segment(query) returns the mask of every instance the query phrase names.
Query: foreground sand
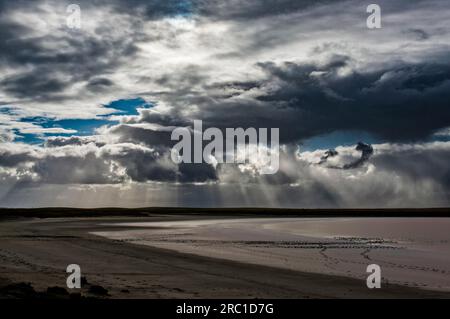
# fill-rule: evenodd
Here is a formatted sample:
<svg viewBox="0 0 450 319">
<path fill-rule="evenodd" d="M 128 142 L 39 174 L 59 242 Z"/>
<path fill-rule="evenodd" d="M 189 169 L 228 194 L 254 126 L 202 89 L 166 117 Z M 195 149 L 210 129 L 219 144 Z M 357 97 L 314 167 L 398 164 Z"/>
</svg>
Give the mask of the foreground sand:
<svg viewBox="0 0 450 319">
<path fill-rule="evenodd" d="M 156 216 L 141 218 L 88 218 L 30 219 L 0 221 L 0 297 L 20 297 L 27 296 L 27 288 L 19 283 L 30 283 L 36 292 L 45 292 L 52 287 L 65 288 L 66 276 L 65 268 L 70 264 L 79 264 L 86 280 L 81 291 L 81 296 L 107 298 L 417 298 L 450 297 L 448 293 L 423 290 L 393 285 L 385 285 L 381 290 L 368 290 L 364 281 L 342 277 L 308 273 L 198 256 L 107 239 L 89 234 L 93 232 L 109 231 L 111 227 L 99 225 L 111 223 L 141 222 L 195 219 L 201 218 L 194 216 Z M 59 289 L 54 288 L 49 291 L 51 296 L 64 296 Z M 107 295 L 100 289 L 92 289 L 92 286 L 105 288 Z M 46 293 L 38 296 L 49 296 Z"/>
</svg>

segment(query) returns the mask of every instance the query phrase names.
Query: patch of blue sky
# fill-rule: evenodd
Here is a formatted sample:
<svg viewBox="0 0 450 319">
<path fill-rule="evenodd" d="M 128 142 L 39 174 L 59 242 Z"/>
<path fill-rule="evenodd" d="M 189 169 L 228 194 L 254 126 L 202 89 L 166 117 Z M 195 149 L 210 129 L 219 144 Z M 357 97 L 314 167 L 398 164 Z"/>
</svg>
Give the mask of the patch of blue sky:
<svg viewBox="0 0 450 319">
<path fill-rule="evenodd" d="M 351 146 L 355 145 L 360 142 L 371 144 L 383 143 L 383 140 L 370 133 L 363 131 L 348 131 L 344 130 L 342 131 L 337 131 L 326 134 L 313 137 L 305 140 L 301 143 L 300 147 L 300 151 L 314 151 L 320 149 L 334 149 L 339 146 Z"/>
<path fill-rule="evenodd" d="M 8 106 L 4 106 L 0 107 L 0 113 L 10 115 L 18 115 L 17 110 L 18 109 Z"/>
<path fill-rule="evenodd" d="M 153 106 L 153 104 L 145 101 L 144 99 L 140 98 L 136 98 L 132 99 L 122 99 L 114 101 L 107 105 L 103 106 L 107 108 L 117 110 L 107 115 L 138 115 L 138 111 L 136 111 L 140 108 L 148 108 Z"/>
<path fill-rule="evenodd" d="M 448 136 L 433 136 L 433 139 L 432 137 L 431 141 L 436 142 L 450 142 L 450 135 L 446 135 Z"/>
<path fill-rule="evenodd" d="M 363 131 L 343 130 L 341 131 L 337 131 L 327 134 L 316 136 L 305 140 L 301 143 L 300 148 L 301 151 L 314 151 L 320 149 L 334 149 L 339 146 L 351 146 L 355 145 L 359 142 L 362 142 L 370 144 L 379 144 L 393 142 L 388 140 L 380 138 L 373 134 Z M 442 133 L 436 133 L 422 139 L 413 141 L 417 143 L 438 142 L 450 142 L 450 127 L 449 129 L 440 131 Z M 403 141 L 403 143 L 408 143 L 408 141 Z"/>
<path fill-rule="evenodd" d="M 62 128 L 68 130 L 73 130 L 77 132 L 76 134 L 72 134 L 60 133 L 56 134 L 52 133 L 44 133 L 45 136 L 60 136 L 71 135 L 86 136 L 94 134 L 96 129 L 102 126 L 109 125 L 117 124 L 119 121 L 112 121 L 108 119 L 67 119 L 57 120 L 49 118 L 41 117 L 30 117 L 28 118 L 23 118 L 19 121 L 24 122 L 32 123 L 39 126 L 43 128 Z"/>
<path fill-rule="evenodd" d="M 106 119 L 66 119 L 62 120 L 58 120 L 51 123 L 52 126 L 47 127 L 60 127 L 65 129 L 78 131 L 75 135 L 84 136 L 93 135 L 96 129 L 102 127 L 102 126 L 113 125 L 118 123 L 118 121 L 113 121 Z M 56 135 L 62 135 L 61 133 Z M 73 133 L 68 135 L 74 135 Z"/>
<path fill-rule="evenodd" d="M 54 136 L 70 136 L 74 135 L 79 136 L 86 136 L 93 135 L 96 129 L 102 126 L 117 123 L 112 121 L 106 120 L 99 120 L 95 119 L 81 120 L 73 119 L 75 120 L 55 120 L 43 118 L 39 118 L 38 121 L 34 122 L 30 118 L 22 119 L 22 121 L 26 122 L 30 122 L 43 128 L 63 128 L 67 130 L 73 130 L 77 133 L 27 133 L 20 132 L 17 128 L 13 130 L 16 137 L 14 141 L 30 144 L 41 144 L 45 141 L 45 137 Z"/>
<path fill-rule="evenodd" d="M 429 137 L 428 141 L 435 142 L 450 142 L 450 127 L 447 127 L 449 128 L 439 130 Z"/>
<path fill-rule="evenodd" d="M 174 6 L 173 10 L 175 18 L 176 17 L 188 17 L 192 16 L 194 7 L 192 1 L 193 0 L 179 0 L 174 2 Z"/>
<path fill-rule="evenodd" d="M 153 107 L 153 104 L 147 102 L 141 98 L 136 98 L 132 99 L 123 99 L 114 101 L 104 107 L 112 110 L 112 112 L 107 115 L 89 119 L 57 119 L 41 116 L 21 118 L 19 121 L 29 123 L 45 128 L 60 128 L 68 130 L 76 131 L 76 133 L 54 133 L 30 134 L 20 133 L 19 131 L 15 131 L 17 141 L 32 144 L 39 144 L 43 142 L 46 136 L 70 136 L 74 135 L 79 136 L 85 136 L 94 135 L 96 130 L 97 129 L 103 126 L 115 125 L 119 123 L 117 120 L 113 120 L 107 117 L 114 115 L 138 115 L 138 109 Z M 0 112 L 13 112 L 8 108 L 1 108 Z"/>
<path fill-rule="evenodd" d="M 34 134 L 32 134 L 20 133 L 19 130 L 15 129 L 13 131 L 15 135 L 15 137 L 14 141 L 33 145 L 39 145 L 44 143 L 44 139 L 42 135 Z"/>
</svg>

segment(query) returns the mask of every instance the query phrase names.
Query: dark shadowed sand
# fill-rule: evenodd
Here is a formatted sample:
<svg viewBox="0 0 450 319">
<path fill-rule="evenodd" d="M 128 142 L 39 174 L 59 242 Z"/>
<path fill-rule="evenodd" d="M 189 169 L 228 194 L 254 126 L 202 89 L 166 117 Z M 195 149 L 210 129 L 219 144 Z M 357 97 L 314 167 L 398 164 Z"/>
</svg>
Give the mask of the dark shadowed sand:
<svg viewBox="0 0 450 319">
<path fill-rule="evenodd" d="M 69 291 L 73 298 L 85 297 L 104 298 L 420 298 L 449 297 L 449 292 L 425 290 L 393 284 L 384 284 L 382 289 L 369 290 L 364 280 L 339 276 L 305 272 L 211 257 L 142 245 L 138 245 L 125 241 L 110 239 L 91 234 L 130 229 L 126 226 L 117 226 L 117 223 L 125 223 L 168 221 L 205 220 L 213 217 L 192 215 L 163 215 L 150 214 L 146 217 L 106 217 L 84 218 L 78 217 L 42 219 L 23 218 L 17 219 L 7 219 L 0 222 L 0 297 L 7 298 L 40 297 L 54 297 L 69 298 L 66 294 L 66 267 L 70 264 L 80 264 L 83 277 L 83 287 L 81 291 Z"/>
</svg>

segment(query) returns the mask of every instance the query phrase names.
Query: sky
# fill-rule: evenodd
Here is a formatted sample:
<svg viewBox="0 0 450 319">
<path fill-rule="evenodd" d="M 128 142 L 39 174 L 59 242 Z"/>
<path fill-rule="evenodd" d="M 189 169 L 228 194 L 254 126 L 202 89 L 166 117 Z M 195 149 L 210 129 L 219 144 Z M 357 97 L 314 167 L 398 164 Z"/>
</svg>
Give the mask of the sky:
<svg viewBox="0 0 450 319">
<path fill-rule="evenodd" d="M 283 207 L 316 208 L 449 207 L 450 201 L 450 2 L 445 0 L 334 1 L 290 0 L 184 0 L 8 1 L 0 0 L 0 207 L 40 207 L 45 206 L 104 207 L 188 206 L 193 207 Z M 192 127 L 194 120 L 202 120 L 205 128 L 280 128 L 280 170 L 274 175 L 263 175 L 259 163 L 231 164 L 175 164 L 171 159 L 171 131 L 177 127 Z M 380 6 L 382 27 L 374 30 L 367 27 L 367 6 L 374 2 Z M 69 3 L 80 7 L 80 28 L 69 28 Z"/>
</svg>

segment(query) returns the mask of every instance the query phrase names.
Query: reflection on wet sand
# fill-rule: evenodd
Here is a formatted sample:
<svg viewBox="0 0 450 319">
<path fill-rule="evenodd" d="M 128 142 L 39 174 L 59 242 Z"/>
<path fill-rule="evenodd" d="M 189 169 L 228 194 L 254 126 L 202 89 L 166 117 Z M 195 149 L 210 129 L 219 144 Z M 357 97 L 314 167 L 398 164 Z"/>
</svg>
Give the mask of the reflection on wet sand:
<svg viewBox="0 0 450 319">
<path fill-rule="evenodd" d="M 383 282 L 435 290 L 450 291 L 450 246 L 449 241 L 450 219 L 445 218 L 310 218 L 260 218 L 256 219 L 226 219 L 186 221 L 111 224 L 108 226 L 121 226 L 119 231 L 94 232 L 95 234 L 113 239 L 204 256 L 301 271 L 337 275 L 363 279 L 367 276 L 366 267 L 370 264 L 379 264 L 382 269 Z"/>
</svg>

